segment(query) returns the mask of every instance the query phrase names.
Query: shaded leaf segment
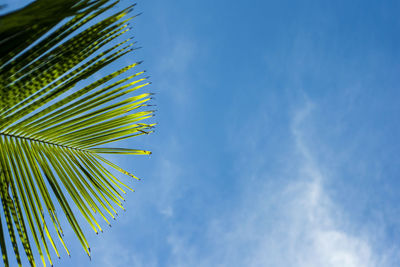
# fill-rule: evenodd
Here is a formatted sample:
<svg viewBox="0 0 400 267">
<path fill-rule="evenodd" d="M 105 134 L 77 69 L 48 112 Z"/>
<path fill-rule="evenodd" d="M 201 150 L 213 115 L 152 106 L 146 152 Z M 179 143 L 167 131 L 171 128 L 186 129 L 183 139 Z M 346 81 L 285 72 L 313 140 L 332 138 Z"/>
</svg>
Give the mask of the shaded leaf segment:
<svg viewBox="0 0 400 267">
<path fill-rule="evenodd" d="M 84 86 L 78 84 L 118 59 L 135 50 L 134 43 L 131 38 L 121 39 L 130 29 L 127 24 L 134 16 L 129 15 L 133 6 L 116 12 L 102 20 L 96 20 L 102 13 L 113 11 L 117 3 L 105 0 L 89 1 L 39 0 L 25 8 L 0 18 L 0 110 L 0 195 L 3 212 L 0 224 L 0 244 L 5 267 L 12 262 L 6 250 L 12 246 L 17 264 L 21 265 L 21 250 L 25 254 L 32 267 L 37 265 L 33 256 L 38 254 L 43 265 L 53 265 L 52 256 L 60 257 L 62 249 L 70 254 L 64 239 L 64 232 L 57 211 L 61 209 L 86 253 L 90 256 L 90 247 L 71 205 L 75 205 L 84 219 L 97 234 L 102 229 L 99 217 L 109 224 L 109 218 L 115 218 L 118 208 L 122 208 L 123 194 L 127 189 L 132 190 L 111 173 L 109 169 L 113 168 L 136 179 L 134 175 L 122 169 L 102 156 L 104 154 L 118 154 L 149 155 L 149 151 L 140 149 L 118 148 L 117 141 L 153 132 L 155 124 L 145 122 L 155 114 L 148 104 L 152 94 L 140 90 L 149 83 L 144 71 L 136 70 L 141 62 L 134 62 L 127 66 L 115 70 Z M 6 245 L 8 238 L 11 242 L 11 246 Z"/>
</svg>

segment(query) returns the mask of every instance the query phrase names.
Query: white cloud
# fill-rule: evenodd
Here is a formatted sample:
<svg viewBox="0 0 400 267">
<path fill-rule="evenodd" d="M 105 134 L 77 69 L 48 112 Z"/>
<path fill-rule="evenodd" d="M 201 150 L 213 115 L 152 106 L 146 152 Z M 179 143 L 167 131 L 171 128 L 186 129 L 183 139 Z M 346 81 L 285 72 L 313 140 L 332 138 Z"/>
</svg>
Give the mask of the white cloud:
<svg viewBox="0 0 400 267">
<path fill-rule="evenodd" d="M 173 255 L 170 266 L 248 266 L 343 267 L 361 267 L 386 266 L 385 259 L 386 255 L 378 255 L 371 243 L 373 232 L 368 236 L 363 235 L 359 232 L 352 232 L 348 226 L 350 222 L 346 217 L 329 197 L 324 187 L 324 183 L 330 179 L 319 166 L 317 161 L 313 156 L 314 148 L 306 142 L 307 131 L 304 125 L 313 109 L 312 103 L 308 102 L 305 107 L 297 111 L 293 117 L 291 130 L 295 143 L 294 151 L 297 156 L 295 162 L 289 159 L 287 163 L 290 170 L 286 175 L 294 176 L 294 179 L 285 179 L 285 177 L 272 177 L 290 183 L 277 185 L 269 182 L 271 178 L 267 173 L 245 174 L 258 176 L 258 181 L 264 181 L 261 186 L 250 184 L 241 197 L 241 205 L 237 207 L 231 206 L 228 211 L 208 224 L 205 233 L 208 241 L 204 248 L 194 243 L 184 236 L 176 234 L 168 238 Z M 356 229 L 357 225 L 352 225 L 351 229 Z M 294 170 L 293 165 L 297 166 Z"/>
<path fill-rule="evenodd" d="M 301 155 L 298 181 L 290 186 L 288 190 L 292 192 L 293 202 L 288 211 L 293 222 L 301 222 L 304 224 L 292 223 L 291 230 L 294 234 L 288 241 L 292 246 L 293 258 L 297 261 L 296 266 L 341 266 L 345 267 L 368 266 L 376 266 L 377 260 L 367 240 L 365 240 L 341 229 L 341 226 L 346 219 L 330 200 L 325 191 L 323 183 L 328 178 L 322 175 L 317 163 L 313 157 L 309 145 L 305 143 L 304 136 L 308 132 L 301 126 L 313 109 L 312 103 L 308 102 L 306 106 L 295 114 L 292 126 L 292 131 L 295 141 L 297 149 Z"/>
</svg>

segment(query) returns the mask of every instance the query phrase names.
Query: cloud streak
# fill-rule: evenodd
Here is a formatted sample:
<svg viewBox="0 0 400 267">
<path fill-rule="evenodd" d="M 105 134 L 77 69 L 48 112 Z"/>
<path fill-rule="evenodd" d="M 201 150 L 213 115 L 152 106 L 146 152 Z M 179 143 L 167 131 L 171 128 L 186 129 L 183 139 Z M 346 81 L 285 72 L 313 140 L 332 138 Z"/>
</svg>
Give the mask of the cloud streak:
<svg viewBox="0 0 400 267">
<path fill-rule="evenodd" d="M 269 178 L 267 173 L 256 173 L 257 181 L 266 181 L 262 185 L 250 186 L 240 198 L 242 204 L 238 207 L 231 207 L 228 214 L 215 218 L 208 224 L 205 234 L 207 238 L 205 246 L 198 246 L 189 242 L 185 236 L 173 234 L 168 239 L 172 251 L 171 266 L 286 266 L 309 267 L 317 266 L 336 267 L 360 267 L 385 266 L 384 257 L 376 253 L 370 243 L 369 238 L 352 232 L 348 228 L 349 220 L 329 198 L 323 184 L 330 179 L 318 165 L 318 161 L 313 156 L 313 147 L 305 141 L 307 136 L 307 131 L 304 125 L 309 119 L 314 107 L 312 103 L 308 101 L 304 107 L 295 112 L 291 124 L 291 132 L 294 143 L 293 151 L 297 155 L 295 162 L 288 162 L 288 168 L 294 164 L 297 166 L 285 175 L 294 176 L 294 180 L 286 177 L 274 177 L 283 181 L 291 181 L 275 186 L 268 183 Z"/>
</svg>

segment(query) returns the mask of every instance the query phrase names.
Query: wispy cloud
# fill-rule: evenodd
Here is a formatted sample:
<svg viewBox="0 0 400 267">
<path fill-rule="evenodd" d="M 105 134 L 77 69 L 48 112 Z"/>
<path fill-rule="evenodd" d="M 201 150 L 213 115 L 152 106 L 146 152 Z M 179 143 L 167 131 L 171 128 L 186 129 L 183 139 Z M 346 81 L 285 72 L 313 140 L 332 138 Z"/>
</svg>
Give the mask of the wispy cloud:
<svg viewBox="0 0 400 267">
<path fill-rule="evenodd" d="M 303 124 L 307 119 L 313 109 L 313 104 L 308 101 L 304 107 L 295 113 L 292 123 L 291 129 L 295 142 L 295 149 L 300 153 L 299 162 L 299 167 L 297 175 L 297 181 L 288 186 L 285 193 L 288 197 L 287 218 L 291 221 L 288 225 L 289 234 L 287 235 L 288 251 L 291 263 L 295 266 L 341 266 L 345 267 L 360 266 L 377 266 L 378 256 L 374 254 L 368 241 L 343 229 L 346 219 L 339 209 L 331 201 L 325 191 L 324 184 L 329 177 L 325 176 L 319 167 L 317 161 L 313 156 L 312 150 L 315 149 L 305 142 L 305 136 L 307 132 L 304 128 Z"/>
<path fill-rule="evenodd" d="M 257 181 L 265 181 L 257 186 L 249 185 L 240 198 L 239 207 L 230 206 L 229 213 L 213 219 L 207 226 L 205 231 L 206 245 L 201 246 L 191 243 L 185 236 L 173 234 L 168 239 L 173 255 L 170 266 L 282 266 L 311 267 L 315 266 L 338 267 L 360 267 L 387 266 L 386 257 L 375 252 L 370 242 L 371 238 L 349 230 L 357 228 L 357 225 L 348 226 L 350 222 L 335 203 L 329 198 L 325 188 L 325 183 L 332 178 L 327 175 L 327 171 L 320 168 L 317 160 L 313 155 L 314 147 L 305 141 L 307 136 L 307 129 L 304 124 L 309 121 L 314 105 L 308 100 L 306 105 L 294 113 L 291 124 L 291 132 L 294 143 L 293 152 L 297 155 L 295 160 L 291 159 L 287 164 L 290 171 L 285 174 L 295 178 L 279 177 L 273 178 L 291 182 L 271 185 L 267 182 L 271 179 L 267 173 L 257 173 Z"/>
</svg>

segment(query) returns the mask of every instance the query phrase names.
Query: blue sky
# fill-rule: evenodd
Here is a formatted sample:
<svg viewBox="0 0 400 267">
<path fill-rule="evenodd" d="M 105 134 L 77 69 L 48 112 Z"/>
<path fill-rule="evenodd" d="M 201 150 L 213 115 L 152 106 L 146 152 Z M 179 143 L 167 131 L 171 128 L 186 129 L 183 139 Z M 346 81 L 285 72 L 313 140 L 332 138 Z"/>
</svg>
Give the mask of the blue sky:
<svg viewBox="0 0 400 267">
<path fill-rule="evenodd" d="M 133 33 L 143 48 L 133 55 L 135 60 L 145 60 L 144 67 L 152 77 L 151 91 L 156 92 L 157 126 L 155 134 L 125 142 L 126 146 L 145 148 L 153 151 L 152 157 L 114 157 L 116 162 L 144 179 L 140 182 L 130 182 L 137 192 L 126 195 L 126 212 L 122 212 L 112 227 L 100 235 L 88 232 L 93 256 L 91 262 L 71 233 L 70 244 L 72 257 L 63 256 L 54 266 L 229 266 L 326 267 L 395 266 L 400 265 L 400 179 L 400 120 L 400 22 L 398 18 L 400 3 L 396 1 L 218 1 L 172 1 L 148 0 L 138 2 L 137 12 L 145 12 L 133 22 Z M 130 63 L 131 58 L 125 58 L 120 64 Z M 121 1 L 121 8 L 131 1 Z"/>
</svg>

